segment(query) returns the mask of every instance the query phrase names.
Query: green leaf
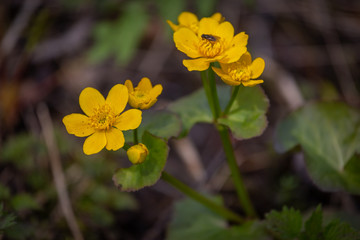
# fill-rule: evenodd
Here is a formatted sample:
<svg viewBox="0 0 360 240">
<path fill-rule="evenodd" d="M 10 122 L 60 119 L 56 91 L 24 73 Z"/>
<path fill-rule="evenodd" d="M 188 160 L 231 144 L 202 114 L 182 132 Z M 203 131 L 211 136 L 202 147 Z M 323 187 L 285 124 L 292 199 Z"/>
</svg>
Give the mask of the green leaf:
<svg viewBox="0 0 360 240">
<path fill-rule="evenodd" d="M 166 111 L 143 111 L 142 117 L 142 121 L 138 129 L 138 136 L 141 138 L 145 131 L 147 131 L 152 134 L 158 137 L 166 139 L 166 140 L 172 137 L 177 137 L 180 133 L 182 127 L 181 122 L 178 116 L 172 112 Z M 123 133 L 125 134 L 126 142 L 133 142 L 133 131 L 127 131 Z"/>
<path fill-rule="evenodd" d="M 17 211 L 30 210 L 38 209 L 40 208 L 39 205 L 34 198 L 30 195 L 26 193 L 22 193 L 15 196 L 11 199 L 11 204 L 13 208 Z"/>
<path fill-rule="evenodd" d="M 274 210 L 265 215 L 266 219 L 265 223 L 266 227 L 270 232 L 273 235 L 278 239 L 283 240 L 290 240 L 296 238 L 300 233 L 302 226 L 302 217 L 300 211 L 296 210 L 292 208 L 288 209 L 285 205 L 280 213 Z"/>
<path fill-rule="evenodd" d="M 143 163 L 126 168 L 120 169 L 114 174 L 113 179 L 115 184 L 120 190 L 127 191 L 133 191 L 138 190 L 147 186 L 150 186 L 156 183 L 160 177 L 166 162 L 168 153 L 168 147 L 165 141 L 150 134 L 151 133 L 146 132 L 143 136 L 142 143 L 146 145 L 149 151 L 147 158 Z"/>
<path fill-rule="evenodd" d="M 195 123 L 203 122 L 212 123 L 212 114 L 207 101 L 204 89 L 200 89 L 191 94 L 180 99 L 170 104 L 168 107 L 169 110 L 179 114 L 181 120 L 183 125 L 183 130 L 182 135 L 186 135 Z M 227 93 L 226 95 L 228 95 L 228 91 Z"/>
<path fill-rule="evenodd" d="M 23 169 L 28 170 L 32 169 L 34 165 L 34 155 L 38 154 L 40 149 L 42 145 L 38 139 L 33 135 L 26 133 L 21 133 L 14 136 L 7 141 L 5 143 L 0 154 L 2 161 L 7 162 L 13 162 L 19 169 Z"/>
<path fill-rule="evenodd" d="M 15 220 L 16 218 L 16 217 L 13 213 L 7 214 L 4 213 L 3 209 L 3 205 L 1 202 L 0 207 L 0 234 L 5 230 L 12 226 L 16 224 Z"/>
<path fill-rule="evenodd" d="M 300 144 L 305 154 L 305 160 L 310 176 L 319 187 L 329 191 L 346 190 L 352 193 L 360 194 L 360 177 L 358 173 L 360 170 L 360 158 L 358 154 L 360 147 L 360 113 L 345 104 L 337 102 L 331 103 L 313 103 L 306 106 L 293 113 L 278 126 L 276 136 L 281 150 L 287 150 L 293 147 L 296 143 Z"/>
<path fill-rule="evenodd" d="M 114 22 L 101 22 L 96 25 L 94 33 L 95 43 L 92 49 L 90 50 L 89 55 L 90 60 L 94 62 L 98 62 L 115 54 L 115 57 L 118 63 L 126 64 L 136 52 L 137 48 L 148 22 L 148 16 L 142 3 L 138 1 L 130 1 L 124 8 L 122 15 Z"/>
<path fill-rule="evenodd" d="M 258 228 L 256 224 L 252 222 L 248 222 L 240 226 L 235 226 L 229 227 L 224 219 L 222 218 L 194 200 L 187 198 L 176 203 L 174 215 L 169 227 L 166 240 L 181 240 L 185 239 L 208 240 L 222 240 L 224 239 L 228 240 L 249 239 L 256 240 L 263 239 L 264 236 L 262 230 Z M 219 204 L 222 204 L 221 198 L 213 198 L 211 199 Z"/>
<path fill-rule="evenodd" d="M 244 87 L 240 86 L 239 92 L 235 101 L 228 115 L 222 118 L 218 119 L 218 122 L 228 126 L 232 131 L 235 137 L 244 139 L 254 137 L 260 135 L 266 127 L 267 123 L 265 115 L 268 107 L 268 100 L 264 94 L 260 87 Z M 180 99 L 168 106 L 169 110 L 179 114 L 183 124 L 183 135 L 187 134 L 194 124 L 201 122 L 212 123 L 212 114 L 208 104 L 204 90 L 200 89 L 190 95 Z M 220 106 L 224 109 L 230 98 L 230 86 L 218 86 L 217 89 L 219 98 Z"/>
<path fill-rule="evenodd" d="M 321 236 L 322 232 L 322 210 L 320 205 L 319 205 L 306 222 L 305 225 L 305 232 L 302 233 L 300 239 L 303 240 L 319 240 Z"/>
<path fill-rule="evenodd" d="M 248 87 L 240 86 L 238 94 L 236 99 L 229 112 L 228 116 L 219 119 L 218 122 L 223 124 L 229 127 L 233 133 L 236 138 L 242 139 L 246 139 L 261 135 L 265 129 L 267 125 L 266 113 L 269 106 L 269 103 L 267 97 L 259 86 L 252 87 Z M 225 102 L 225 99 L 221 100 Z"/>
<path fill-rule="evenodd" d="M 324 239 L 327 240 L 359 240 L 360 238 L 360 231 L 353 229 L 349 224 L 341 222 L 338 220 L 334 220 L 326 226 L 324 235 Z"/>
</svg>

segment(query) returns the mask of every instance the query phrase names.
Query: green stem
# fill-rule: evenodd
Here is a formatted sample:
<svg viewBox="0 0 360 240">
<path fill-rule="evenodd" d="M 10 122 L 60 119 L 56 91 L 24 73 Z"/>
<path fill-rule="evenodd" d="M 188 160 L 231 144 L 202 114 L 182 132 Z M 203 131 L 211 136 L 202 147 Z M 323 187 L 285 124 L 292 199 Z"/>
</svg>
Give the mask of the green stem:
<svg viewBox="0 0 360 240">
<path fill-rule="evenodd" d="M 214 119 L 217 120 L 220 115 L 221 111 L 219 100 L 217 92 L 215 77 L 214 72 L 211 67 L 213 65 L 211 62 L 209 69 L 207 70 L 208 72 L 208 76 L 210 92 L 213 106 L 214 106 L 214 110 L 215 114 L 214 115 Z"/>
<path fill-rule="evenodd" d="M 209 105 L 210 108 L 212 112 L 214 119 L 216 119 L 216 114 L 213 102 L 212 100 L 210 87 L 207 78 L 207 73 L 206 71 L 202 71 L 201 73 L 201 77 L 203 84 L 204 89 Z"/>
<path fill-rule="evenodd" d="M 221 138 L 223 146 L 227 159 L 228 165 L 230 169 L 232 178 L 241 204 L 245 212 L 248 217 L 256 217 L 256 214 L 253 206 L 251 202 L 246 189 L 237 165 L 235 156 L 230 137 L 228 130 L 225 126 L 221 125 L 217 125 L 217 128 Z"/>
<path fill-rule="evenodd" d="M 224 116 L 228 114 L 232 106 L 232 105 L 234 102 L 239 91 L 240 85 L 236 86 L 233 89 L 231 97 L 222 115 Z"/>
<path fill-rule="evenodd" d="M 125 143 L 124 142 L 124 146 L 122 147 L 126 152 L 131 146 L 129 144 Z"/>
<path fill-rule="evenodd" d="M 138 137 L 138 133 L 137 129 L 134 129 L 133 132 L 133 140 L 135 145 L 139 143 Z"/>
<path fill-rule="evenodd" d="M 242 217 L 226 208 L 216 203 L 197 192 L 180 181 L 171 175 L 167 173 L 164 171 L 161 178 L 168 183 L 189 197 L 195 200 L 226 219 L 238 222 L 238 223 L 242 223 L 245 221 Z"/>
</svg>

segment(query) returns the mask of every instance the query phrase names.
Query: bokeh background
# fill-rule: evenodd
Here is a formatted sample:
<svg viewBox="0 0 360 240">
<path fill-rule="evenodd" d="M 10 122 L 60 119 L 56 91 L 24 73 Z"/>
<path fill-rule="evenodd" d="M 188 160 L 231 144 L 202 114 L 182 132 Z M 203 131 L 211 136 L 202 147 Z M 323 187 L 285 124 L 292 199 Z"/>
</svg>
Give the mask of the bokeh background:
<svg viewBox="0 0 360 240">
<path fill-rule="evenodd" d="M 171 102 L 193 92 L 201 87 L 200 73 L 187 71 L 181 62 L 186 56 L 175 49 L 170 28 L 166 23 L 167 18 L 177 24 L 177 16 L 183 11 L 190 11 L 203 18 L 219 11 L 233 25 L 236 33 L 244 31 L 249 35 L 248 48 L 253 57 L 263 57 L 266 63 L 262 86 L 270 101 L 267 129 L 260 137 L 244 141 L 234 141 L 237 158 L 252 199 L 261 217 L 271 209 L 287 205 L 306 211 L 321 203 L 326 211 L 336 210 L 345 214 L 359 212 L 359 197 L 343 193 L 329 193 L 317 188 L 311 181 L 306 172 L 302 153 L 298 151 L 282 154 L 277 153 L 273 134 L 277 123 L 288 114 L 308 102 L 322 100 L 341 100 L 356 108 L 360 108 L 360 2 L 355 0 L 243 0 L 199 0 L 193 1 L 174 0 L 1 0 L 0 5 L 0 200 L 2 204 L 0 227 L 2 239 L 141 239 L 146 240 L 165 239 L 175 202 L 184 196 L 160 180 L 155 186 L 130 193 L 118 191 L 110 178 L 118 167 L 130 166 L 123 151 L 104 152 L 91 156 L 85 156 L 82 151 L 83 139 L 68 135 L 61 121 L 66 114 L 81 112 L 78 102 L 79 94 L 84 87 L 94 87 L 104 94 L 114 85 L 130 79 L 136 84 L 144 76 L 149 77 L 154 84 L 162 84 L 164 89 L 154 109 L 164 109 Z M 214 127 L 204 124 L 197 124 L 186 138 L 169 140 L 171 148 L 166 170 L 193 187 L 207 192 L 220 193 L 227 205 L 236 211 L 241 212 L 226 166 L 220 140 Z"/>
</svg>

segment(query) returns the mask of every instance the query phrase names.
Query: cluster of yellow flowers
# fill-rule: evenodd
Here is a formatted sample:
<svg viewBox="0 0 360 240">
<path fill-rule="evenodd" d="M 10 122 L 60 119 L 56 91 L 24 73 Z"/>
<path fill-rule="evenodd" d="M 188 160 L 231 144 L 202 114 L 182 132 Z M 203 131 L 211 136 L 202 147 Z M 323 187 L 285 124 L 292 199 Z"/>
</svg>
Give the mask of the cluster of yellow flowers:
<svg viewBox="0 0 360 240">
<path fill-rule="evenodd" d="M 264 80 L 256 80 L 262 73 L 265 67 L 265 61 L 261 58 L 256 58 L 253 62 L 250 54 L 247 50 L 248 35 L 242 32 L 234 36 L 234 29 L 230 22 L 224 21 L 224 17 L 220 13 L 216 13 L 210 17 L 203 18 L 199 21 L 195 14 L 188 12 L 182 12 L 178 18 L 178 26 L 170 21 L 166 21 L 174 31 L 173 38 L 177 49 L 184 53 L 192 59 L 183 59 L 183 64 L 190 71 L 203 71 L 209 68 L 211 62 L 219 62 L 221 68 L 211 67 L 214 71 L 226 84 L 234 86 L 242 84 L 245 86 L 253 86 L 262 83 Z"/>
<path fill-rule="evenodd" d="M 218 62 L 221 68 L 212 66 L 213 71 L 227 84 L 234 86 L 242 84 L 246 86 L 253 86 L 263 82 L 263 80 L 256 80 L 263 72 L 265 65 L 263 58 L 256 58 L 253 62 L 250 54 L 247 50 L 248 35 L 243 32 L 234 35 L 234 28 L 220 13 L 216 13 L 210 17 L 198 20 L 197 16 L 189 12 L 182 12 L 178 18 L 179 25 L 166 21 L 174 31 L 173 37 L 177 49 L 181 51 L 191 58 L 183 60 L 183 64 L 190 71 L 203 71 L 208 69 L 211 63 Z M 126 80 L 125 84 L 118 84 L 111 88 L 106 99 L 96 89 L 88 87 L 83 90 L 79 97 L 80 106 L 85 114 L 74 113 L 64 117 L 63 122 L 68 132 L 79 137 L 87 137 L 83 145 L 83 152 L 88 155 L 98 153 L 104 148 L 108 150 L 117 150 L 123 147 L 125 143 L 123 131 L 134 130 L 138 128 L 142 120 L 142 113 L 139 109 L 143 110 L 149 108 L 155 104 L 163 89 L 160 84 L 153 87 L 149 79 L 144 76 L 135 89 L 131 80 Z M 143 162 L 146 158 L 149 152 L 144 144 L 140 143 L 129 148 L 127 154 L 130 161 L 135 164 Z M 123 112 L 128 103 L 133 109 Z"/>
<path fill-rule="evenodd" d="M 142 113 L 139 109 L 147 109 L 156 103 L 158 97 L 162 91 L 162 86 L 159 84 L 153 87 L 148 78 L 142 78 L 138 86 L 134 88 L 132 83 L 129 79 L 124 84 L 118 84 L 112 87 L 105 99 L 99 91 L 90 87 L 84 89 L 79 96 L 79 103 L 82 110 L 85 114 L 74 113 L 64 117 L 63 122 L 69 134 L 73 134 L 79 137 L 87 137 L 83 145 L 83 152 L 88 155 L 100 152 L 104 147 L 108 150 L 117 150 L 123 147 L 125 143 L 124 135 L 122 131 L 131 130 L 138 128 L 142 120 Z M 141 143 L 128 149 L 127 153 L 130 161 L 136 164 L 144 161 L 148 153 L 146 146 Z M 134 108 L 123 112 L 128 103 Z"/>
</svg>

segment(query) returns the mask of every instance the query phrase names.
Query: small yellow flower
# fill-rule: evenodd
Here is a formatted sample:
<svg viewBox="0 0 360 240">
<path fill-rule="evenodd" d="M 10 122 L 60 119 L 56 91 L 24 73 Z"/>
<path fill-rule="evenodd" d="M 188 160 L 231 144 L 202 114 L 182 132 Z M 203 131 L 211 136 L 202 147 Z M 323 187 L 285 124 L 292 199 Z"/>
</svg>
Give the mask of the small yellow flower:
<svg viewBox="0 0 360 240">
<path fill-rule="evenodd" d="M 157 84 L 153 88 L 149 78 L 143 77 L 145 78 L 142 78 L 137 87 L 134 88 L 132 83 L 129 79 L 125 81 L 125 86 L 127 87 L 129 94 L 129 103 L 132 107 L 142 109 L 147 109 L 154 105 L 157 101 L 157 98 L 161 93 L 163 89 L 161 84 Z"/>
<path fill-rule="evenodd" d="M 251 53 L 247 52 L 242 55 L 240 59 L 236 62 L 228 64 L 220 64 L 222 69 L 213 67 L 212 68 L 221 78 L 226 84 L 234 86 L 242 84 L 245 86 L 253 86 L 258 84 L 263 83 L 263 80 L 252 80 L 257 78 L 261 75 L 264 70 L 265 66 L 265 61 L 261 58 L 256 58 L 253 62 L 250 54 Z"/>
<path fill-rule="evenodd" d="M 183 64 L 190 71 L 202 71 L 208 69 L 210 62 L 231 63 L 236 61 L 247 51 L 246 44 L 247 46 L 248 35 L 242 32 L 234 36 L 234 29 L 230 22 L 225 21 L 220 23 L 216 20 L 212 18 L 202 18 L 199 23 L 199 28 L 197 33 L 185 27 L 183 27 L 175 31 L 173 38 L 177 49 L 183 52 L 189 57 L 194 59 L 183 60 Z"/>
<path fill-rule="evenodd" d="M 63 122 L 69 134 L 73 134 L 79 137 L 87 137 L 84 143 L 83 148 L 84 153 L 88 155 L 100 152 L 105 146 L 107 150 L 117 150 L 123 147 L 125 141 L 122 131 L 124 131 L 138 128 L 142 119 L 142 112 L 137 109 L 128 110 L 121 114 L 120 114 L 126 107 L 128 100 L 128 90 L 123 84 L 117 84 L 110 90 L 106 99 L 95 89 L 89 87 L 84 89 L 79 96 L 80 107 L 86 115 L 75 113 L 68 115 L 63 118 Z"/>
<path fill-rule="evenodd" d="M 173 31 L 176 31 L 183 27 L 189 28 L 190 29 L 194 32 L 197 33 L 199 28 L 199 22 L 198 17 L 194 14 L 190 12 L 182 12 L 178 17 L 178 25 L 175 24 L 169 20 L 167 20 L 168 25 L 169 24 Z M 224 17 L 219 13 L 215 13 L 210 17 L 219 22 L 219 23 L 224 21 Z"/>
<path fill-rule="evenodd" d="M 148 149 L 147 148 L 144 144 L 140 143 L 138 144 L 133 146 L 128 149 L 127 152 L 128 159 L 134 164 L 139 164 L 145 161 L 146 158 L 149 153 Z"/>
</svg>

